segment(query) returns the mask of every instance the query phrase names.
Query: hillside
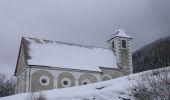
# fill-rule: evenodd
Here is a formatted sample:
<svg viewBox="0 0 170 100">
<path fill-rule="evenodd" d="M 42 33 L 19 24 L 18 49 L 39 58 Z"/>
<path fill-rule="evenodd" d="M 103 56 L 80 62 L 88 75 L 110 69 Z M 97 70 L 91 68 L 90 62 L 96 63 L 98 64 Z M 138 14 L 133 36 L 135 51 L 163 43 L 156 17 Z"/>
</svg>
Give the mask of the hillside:
<svg viewBox="0 0 170 100">
<path fill-rule="evenodd" d="M 169 87 L 169 83 L 166 82 L 169 80 L 170 70 L 170 65 L 169 67 L 152 70 L 147 71 L 126 76 L 106 81 L 90 84 L 82 86 L 78 86 L 74 87 L 59 89 L 50 90 L 41 92 L 45 97 L 47 99 L 33 99 L 33 95 L 29 95 L 32 93 L 23 93 L 5 97 L 1 97 L 0 100 L 135 100 L 158 100 L 154 98 L 161 98 L 161 100 L 169 100 L 170 96 L 168 96 L 170 90 L 166 88 Z M 34 95 L 39 97 L 39 93 L 34 93 Z M 156 88 L 152 85 L 156 82 Z M 160 89 L 162 91 L 160 91 L 156 89 Z M 147 95 L 149 98 L 147 99 Z M 32 99 L 30 99 L 31 96 Z"/>
<path fill-rule="evenodd" d="M 136 83 L 140 82 L 145 82 L 144 84 L 142 83 L 142 87 L 145 83 L 148 88 L 148 83 L 147 85 L 146 82 L 146 78 L 145 81 L 139 81 L 146 77 L 154 80 L 157 79 L 155 82 L 157 83 L 163 73 L 168 74 L 165 72 L 168 72 L 169 74 L 167 75 L 170 75 L 169 71 L 170 71 L 170 67 L 167 67 L 167 70 L 161 69 L 151 70 L 144 72 L 133 74 L 115 79 L 112 79 L 112 80 L 95 83 L 82 86 L 79 86 L 61 89 L 57 89 L 45 91 L 42 92 L 46 98 L 46 100 L 135 100 L 135 98 L 133 94 L 132 95 L 132 90 L 137 89 L 140 85 L 137 85 L 137 88 L 135 86 Z M 0 100 L 37 100 L 35 99 L 27 99 L 30 98 L 30 94 L 26 93 L 20 93 L 22 94 L 11 95 L 13 96 L 4 97 L 0 98 Z M 162 87 L 167 86 L 169 85 L 165 84 L 162 84 L 161 82 L 161 93 L 162 91 Z M 166 93 L 169 93 L 170 91 L 167 92 L 163 94 L 167 95 Z M 163 83 L 167 83 L 165 82 L 161 80 Z M 38 93 L 33 94 L 36 95 L 38 95 Z M 156 93 L 156 99 L 157 97 L 158 93 L 157 95 Z M 155 93 L 150 92 L 152 93 L 151 95 Z M 142 98 L 145 98 L 145 97 L 142 96 Z M 150 99 L 148 100 L 153 100 L 154 99 Z M 170 100 L 168 99 L 163 99 L 166 100 Z M 151 88 L 151 87 L 149 88 L 150 90 Z M 144 99 L 146 100 L 147 100 L 149 99 Z M 148 75 L 146 76 L 143 75 Z M 153 80 L 152 83 L 154 82 Z M 146 90 L 145 93 L 147 92 Z M 40 99 L 43 100 L 45 99 Z M 157 77 L 158 75 L 159 77 Z M 38 100 L 40 100 L 39 98 Z M 138 95 L 139 97 L 139 94 Z M 155 96 L 154 97 L 155 99 Z"/>
<path fill-rule="evenodd" d="M 138 72 L 154 69 L 158 68 L 162 68 L 164 66 L 169 66 L 170 64 L 170 37 L 165 37 L 167 38 L 162 38 L 146 46 L 145 46 L 142 48 L 136 51 L 132 54 L 133 62 L 134 71 L 135 73 Z"/>
<path fill-rule="evenodd" d="M 67 88 L 61 89 L 57 89 L 46 91 L 43 92 L 43 93 L 47 99 L 48 100 L 123 100 L 124 97 L 124 100 L 134 100 L 131 96 L 130 98 L 130 93 L 128 90 L 128 89 L 130 85 L 133 80 L 126 76 L 124 77 L 123 77 L 107 81 L 95 83 L 94 84 L 90 84 L 82 86 L 79 86 Z M 29 94 L 27 93 L 21 93 L 16 95 L 5 97 L 0 98 L 0 100 L 36 100 L 34 99 L 26 99 L 29 98 Z"/>
</svg>

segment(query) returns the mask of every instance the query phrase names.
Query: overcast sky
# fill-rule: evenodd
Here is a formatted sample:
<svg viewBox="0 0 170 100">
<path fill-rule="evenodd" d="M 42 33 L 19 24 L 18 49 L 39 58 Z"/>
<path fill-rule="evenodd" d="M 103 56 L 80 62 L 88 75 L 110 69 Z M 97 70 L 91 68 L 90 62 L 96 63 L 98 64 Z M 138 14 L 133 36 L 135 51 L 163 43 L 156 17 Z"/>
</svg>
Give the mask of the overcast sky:
<svg viewBox="0 0 170 100">
<path fill-rule="evenodd" d="M 20 41 L 22 36 L 26 36 L 53 40 L 76 43 L 80 44 L 91 45 L 102 47 L 107 47 L 105 41 L 109 39 L 110 35 L 112 35 L 117 26 L 121 24 L 121 28 L 125 30 L 127 34 L 133 37 L 133 51 L 134 51 L 151 42 L 162 37 L 170 36 L 170 0 L 0 0 L 0 68 L 0 72 L 10 73 L 10 75 L 13 75 L 17 59 L 19 48 Z"/>
</svg>

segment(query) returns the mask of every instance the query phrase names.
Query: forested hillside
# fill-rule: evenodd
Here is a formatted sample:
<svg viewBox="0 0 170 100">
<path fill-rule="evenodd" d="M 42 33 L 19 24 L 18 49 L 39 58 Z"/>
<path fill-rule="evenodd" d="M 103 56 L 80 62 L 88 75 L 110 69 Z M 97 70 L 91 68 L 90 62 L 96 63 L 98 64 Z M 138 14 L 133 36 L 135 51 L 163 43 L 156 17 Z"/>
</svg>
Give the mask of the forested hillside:
<svg viewBox="0 0 170 100">
<path fill-rule="evenodd" d="M 165 37 L 167 38 L 162 38 L 146 46 L 145 46 L 142 48 L 136 51 L 132 54 L 133 61 L 134 73 L 152 69 L 159 68 L 166 66 L 170 66 L 170 37 Z"/>
</svg>

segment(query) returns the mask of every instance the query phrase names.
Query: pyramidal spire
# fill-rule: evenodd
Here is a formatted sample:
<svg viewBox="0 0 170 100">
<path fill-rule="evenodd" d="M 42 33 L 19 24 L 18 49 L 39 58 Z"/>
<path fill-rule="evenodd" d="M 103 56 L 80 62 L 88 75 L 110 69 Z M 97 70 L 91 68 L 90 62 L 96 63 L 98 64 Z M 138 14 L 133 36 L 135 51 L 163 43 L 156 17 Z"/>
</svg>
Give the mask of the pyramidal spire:
<svg viewBox="0 0 170 100">
<path fill-rule="evenodd" d="M 105 42 L 108 42 L 112 40 L 113 38 L 118 37 L 127 38 L 132 39 L 132 37 L 126 34 L 126 33 L 122 28 L 121 30 L 120 25 L 118 25 L 115 31 L 114 31 L 112 35 L 110 35 L 110 38 Z"/>
<path fill-rule="evenodd" d="M 114 32 L 114 33 L 110 35 L 110 38 L 116 37 L 114 36 L 118 34 L 115 30 Z M 117 25 L 116 30 L 120 29 L 120 25 Z"/>
<path fill-rule="evenodd" d="M 114 36 L 112 37 L 119 37 L 132 38 L 131 36 L 127 35 L 125 31 L 119 27 L 121 26 L 119 24 L 117 28 L 114 32 Z"/>
</svg>

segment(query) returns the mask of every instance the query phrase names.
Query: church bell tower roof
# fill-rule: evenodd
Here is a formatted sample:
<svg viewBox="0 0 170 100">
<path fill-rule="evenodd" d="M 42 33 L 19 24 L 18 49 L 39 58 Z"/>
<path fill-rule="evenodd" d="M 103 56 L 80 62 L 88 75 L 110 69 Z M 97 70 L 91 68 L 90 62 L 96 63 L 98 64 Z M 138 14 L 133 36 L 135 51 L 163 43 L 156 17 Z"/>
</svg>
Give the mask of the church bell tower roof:
<svg viewBox="0 0 170 100">
<path fill-rule="evenodd" d="M 106 41 L 109 42 L 110 41 L 116 37 L 120 37 L 132 39 L 132 37 L 126 34 L 126 32 L 122 29 L 116 29 L 114 32 L 114 33 L 109 40 Z"/>
<path fill-rule="evenodd" d="M 114 38 L 115 37 L 119 37 L 132 38 L 131 36 L 127 35 L 125 31 L 122 29 L 117 29 L 114 33 L 116 34 L 112 37 Z"/>
</svg>

